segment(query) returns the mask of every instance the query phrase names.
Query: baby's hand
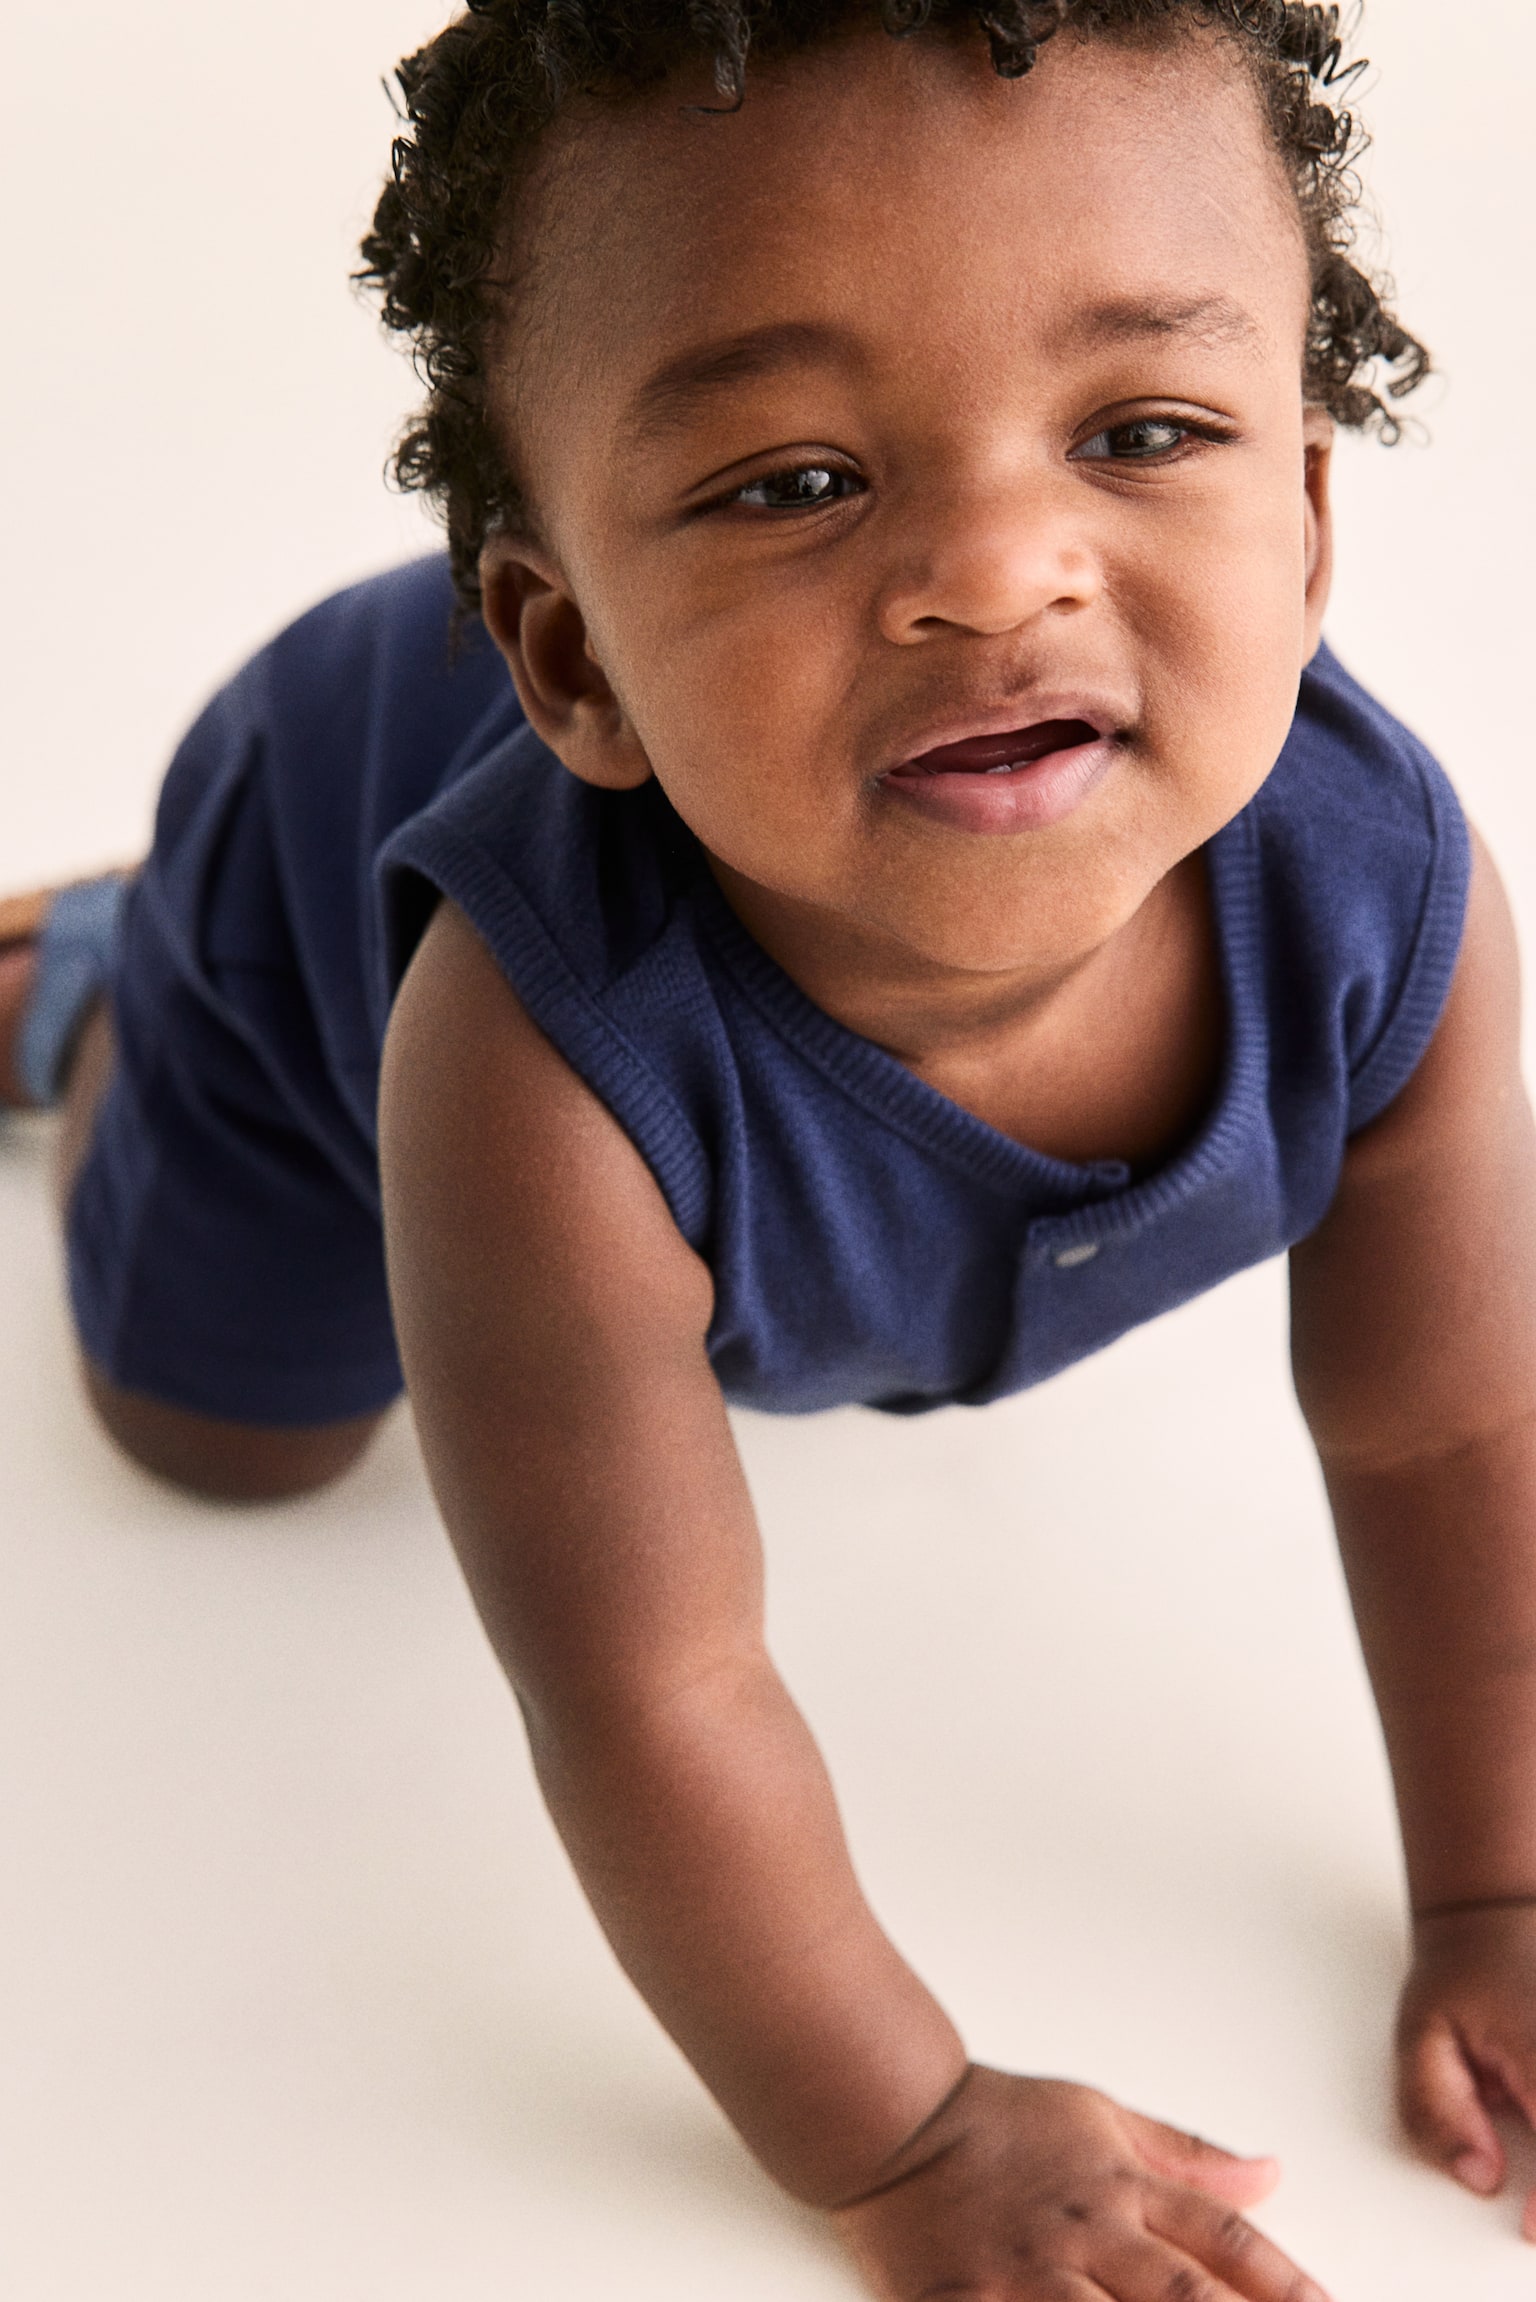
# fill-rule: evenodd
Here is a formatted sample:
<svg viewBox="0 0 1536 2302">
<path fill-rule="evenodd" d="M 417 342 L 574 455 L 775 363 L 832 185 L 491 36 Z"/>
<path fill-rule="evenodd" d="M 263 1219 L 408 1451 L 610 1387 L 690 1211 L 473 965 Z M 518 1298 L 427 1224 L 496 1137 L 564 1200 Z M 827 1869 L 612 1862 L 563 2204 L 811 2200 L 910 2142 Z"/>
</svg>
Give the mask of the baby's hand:
<svg viewBox="0 0 1536 2302">
<path fill-rule="evenodd" d="M 1478 2194 L 1493 2196 L 1503 2187 L 1507 2160 L 1489 2111 L 1515 2110 L 1536 2127 L 1536 1907 L 1492 1907 L 1423 1918 L 1415 1926 L 1415 1959 L 1403 1995 L 1398 2034 L 1400 2105 L 1405 2127 L 1421 2153 Z M 1534 2191 L 1524 2207 L 1524 2235 L 1536 2242 L 1536 2196 Z"/>
<path fill-rule="evenodd" d="M 839 2211 L 836 2218 L 861 2270 L 881 2302 L 1155 2302 L 1327 2302 L 1327 2296 L 1236 2211 L 1267 2196 L 1279 2177 L 1273 2160 L 1246 2160 L 1129 2111 L 1086 2087 L 976 2068 L 924 2137 L 919 2167 L 870 2197 Z"/>
</svg>

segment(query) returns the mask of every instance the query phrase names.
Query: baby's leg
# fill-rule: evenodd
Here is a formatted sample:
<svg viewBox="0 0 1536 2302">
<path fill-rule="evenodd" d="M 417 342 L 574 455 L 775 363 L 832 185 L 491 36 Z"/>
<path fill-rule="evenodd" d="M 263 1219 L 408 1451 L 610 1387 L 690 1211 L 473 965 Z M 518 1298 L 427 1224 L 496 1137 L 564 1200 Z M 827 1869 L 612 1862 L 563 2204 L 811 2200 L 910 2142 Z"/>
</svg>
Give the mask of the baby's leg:
<svg viewBox="0 0 1536 2302">
<path fill-rule="evenodd" d="M 159 1478 L 213 1500 L 238 1502 L 283 1499 L 313 1491 L 345 1473 L 364 1452 L 381 1418 L 375 1414 L 309 1427 L 270 1428 L 204 1415 L 116 1385 L 85 1357 L 82 1365 L 87 1392 L 103 1425 L 125 1453 Z M 114 1064 L 111 1027 L 104 1003 L 97 1003 L 86 1020 L 71 1055 L 68 1083 L 62 1105 L 56 1176 L 61 1215 L 66 1214 Z M 35 953 L 29 936 L 0 951 L 0 1101 L 19 1105 L 26 1099 L 15 1065 L 15 1048 L 35 969 Z"/>
<path fill-rule="evenodd" d="M 231 947 L 230 896 L 248 892 L 261 849 L 233 836 L 178 911 L 167 909 L 164 884 L 114 943 L 112 1003 L 132 1051 L 120 1050 L 106 999 L 64 1010 L 68 1034 L 47 1090 L 37 1087 L 37 1024 L 30 1033 L 31 1064 L 18 1058 L 27 1017 L 60 1010 L 58 966 L 39 971 L 37 937 L 9 904 L 0 956 L 0 1102 L 54 1101 L 62 1109 L 57 1179 L 87 1391 L 107 1432 L 140 1465 L 178 1486 L 220 1501 L 265 1501 L 305 1494 L 339 1476 L 362 1455 L 399 1380 L 390 1332 L 377 1221 L 339 1165 L 295 1118 L 282 1070 L 283 1032 L 261 1034 L 273 993 L 293 1035 L 297 990 L 284 967 L 282 925 L 261 902 L 234 941 L 234 964 L 211 967 L 204 944 Z M 163 858 L 148 867 L 163 882 Z"/>
<path fill-rule="evenodd" d="M 376 1413 L 336 1423 L 294 1428 L 267 1428 L 204 1415 L 117 1386 L 83 1356 L 85 1387 L 101 1423 L 127 1455 L 158 1477 L 206 1498 L 227 1502 L 262 1502 L 296 1497 L 325 1486 L 349 1470 L 365 1451 L 381 1419 Z M 105 1007 L 98 1006 L 81 1033 L 64 1105 L 56 1175 L 61 1213 L 66 1212 L 112 1069 L 112 1032 Z"/>
</svg>

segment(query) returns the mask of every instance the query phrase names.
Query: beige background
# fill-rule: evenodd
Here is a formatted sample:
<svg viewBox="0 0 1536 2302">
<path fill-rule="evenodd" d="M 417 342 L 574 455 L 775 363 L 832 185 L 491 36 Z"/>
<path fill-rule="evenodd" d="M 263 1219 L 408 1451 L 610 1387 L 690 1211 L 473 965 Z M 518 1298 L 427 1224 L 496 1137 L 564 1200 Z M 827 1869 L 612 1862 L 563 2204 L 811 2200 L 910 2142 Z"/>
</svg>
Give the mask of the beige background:
<svg viewBox="0 0 1536 2302">
<path fill-rule="evenodd" d="M 401 1420 L 363 1473 L 320 1506 L 234 1517 L 169 1499 L 110 1458 L 75 1403 L 43 1185 L 46 1125 L 0 1133 L 0 1519 L 0 2286 L 17 2302 L 440 2302 L 834 2298 L 852 2290 L 817 2229 L 760 2180 L 611 1966 L 538 1808 L 511 1708 L 460 1589 Z M 1406 2162 L 1392 2140 L 1383 2071 L 1402 1926 L 1386 1785 L 1311 1463 L 1285 1383 L 1281 1273 L 1256 1273 L 1028 1399 L 903 1427 L 856 1414 L 741 1429 L 770 1544 L 776 1649 L 833 1756 L 861 1864 L 881 1910 L 989 2057 L 1081 2076 L 1289 2167 L 1267 2223 L 1346 2302 L 1502 2302 L 1536 2283 L 1508 2206 L 1480 2208 Z M 135 851 L 169 744 L 208 688 L 291 611 L 428 540 L 378 475 L 410 382 L 344 281 L 392 129 L 379 75 L 439 18 L 423 0 L 273 0 L 238 10 L 172 0 L 12 0 L 7 15 L 6 659 L 0 886 Z M 1336 646 L 1442 752 L 1505 865 L 1529 944 L 1536 917 L 1536 811 L 1530 768 L 1532 217 L 1528 116 L 1536 91 L 1536 23 L 1517 0 L 1479 0 L 1459 49 L 1437 44 L 1443 0 L 1373 0 L 1370 169 L 1406 314 L 1442 356 L 1423 447 L 1343 449 Z"/>
</svg>

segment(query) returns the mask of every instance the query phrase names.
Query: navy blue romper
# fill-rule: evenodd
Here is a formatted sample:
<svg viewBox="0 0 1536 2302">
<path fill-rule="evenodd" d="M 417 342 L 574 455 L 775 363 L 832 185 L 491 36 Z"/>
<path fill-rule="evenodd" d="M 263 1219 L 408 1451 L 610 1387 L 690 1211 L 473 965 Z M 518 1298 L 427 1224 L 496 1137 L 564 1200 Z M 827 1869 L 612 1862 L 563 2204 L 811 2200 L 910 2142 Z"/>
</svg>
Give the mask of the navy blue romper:
<svg viewBox="0 0 1536 2302">
<path fill-rule="evenodd" d="M 1387 1107 L 1415 1069 L 1439 1018 L 1460 946 L 1469 866 L 1467 833 L 1451 788 L 1429 755 L 1322 651 L 1304 676 L 1293 731 L 1269 780 L 1207 851 L 1229 1029 L 1215 1104 L 1190 1142 L 1152 1175 L 1043 1157 L 994 1131 L 813 1005 L 740 926 L 660 788 L 601 793 L 571 778 L 524 724 L 503 665 L 477 626 L 455 654 L 445 562 L 432 558 L 328 600 L 263 651 L 209 706 L 181 747 L 164 786 L 153 854 L 129 904 L 113 995 L 120 1061 L 70 1214 L 71 1295 L 85 1351 L 116 1384 L 214 1416 L 283 1427 L 379 1410 L 400 1388 L 381 1250 L 375 1116 L 380 1051 L 394 988 L 440 893 L 466 911 L 538 1025 L 629 1134 L 716 1284 L 709 1357 L 730 1399 L 791 1413 L 857 1401 L 900 1413 L 993 1399 L 1032 1384 L 1312 1231 L 1331 1204 L 1347 1139 Z"/>
</svg>

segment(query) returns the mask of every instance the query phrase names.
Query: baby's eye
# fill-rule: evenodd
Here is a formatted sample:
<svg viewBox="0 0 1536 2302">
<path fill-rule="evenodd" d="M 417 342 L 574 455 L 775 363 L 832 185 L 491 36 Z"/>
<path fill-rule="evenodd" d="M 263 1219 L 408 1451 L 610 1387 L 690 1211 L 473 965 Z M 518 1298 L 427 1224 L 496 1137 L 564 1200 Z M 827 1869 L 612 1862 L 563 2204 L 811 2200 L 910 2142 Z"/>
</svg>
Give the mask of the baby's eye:
<svg viewBox="0 0 1536 2302">
<path fill-rule="evenodd" d="M 1149 462 L 1172 455 L 1191 438 L 1199 436 L 1191 426 L 1171 418 L 1152 418 L 1148 417 L 1109 427 L 1072 450 L 1074 459 L 1128 462 Z"/>
<path fill-rule="evenodd" d="M 774 510 L 787 510 L 820 506 L 862 491 L 863 483 L 849 472 L 822 465 L 811 464 L 768 474 L 732 493 L 729 502 Z"/>
</svg>

